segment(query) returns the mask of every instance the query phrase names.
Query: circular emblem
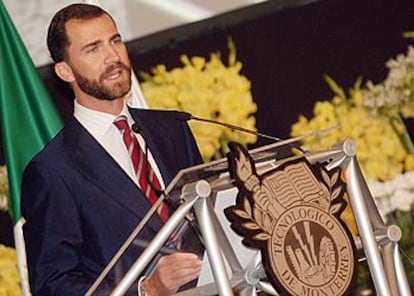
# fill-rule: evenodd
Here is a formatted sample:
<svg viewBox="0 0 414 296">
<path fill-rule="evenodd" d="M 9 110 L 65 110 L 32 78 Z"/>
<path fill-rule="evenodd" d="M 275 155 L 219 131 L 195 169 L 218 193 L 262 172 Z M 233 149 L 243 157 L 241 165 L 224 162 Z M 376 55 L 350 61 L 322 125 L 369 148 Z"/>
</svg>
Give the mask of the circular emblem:
<svg viewBox="0 0 414 296">
<path fill-rule="evenodd" d="M 342 172 L 339 167 L 328 170 L 320 163 L 310 164 L 306 158 L 293 159 L 271 169 L 259 176 L 256 171 L 253 160 L 243 146 L 237 145 L 232 148 L 229 163 L 231 175 L 235 180 L 239 191 L 235 205 L 226 209 L 226 215 L 232 223 L 232 228 L 245 237 L 242 242 L 249 247 L 261 248 L 262 260 L 268 279 L 276 289 L 288 295 L 313 296 L 340 295 L 349 294 L 352 290 L 356 274 L 355 269 L 356 264 L 354 239 L 339 216 L 345 208 L 344 194 L 345 186 L 341 176 Z"/>
<path fill-rule="evenodd" d="M 317 207 L 306 205 L 292 207 L 281 215 L 277 220 L 267 246 L 272 273 L 282 287 L 291 295 L 343 295 L 351 283 L 354 272 L 354 257 L 353 246 L 347 234 L 337 219 Z"/>
</svg>

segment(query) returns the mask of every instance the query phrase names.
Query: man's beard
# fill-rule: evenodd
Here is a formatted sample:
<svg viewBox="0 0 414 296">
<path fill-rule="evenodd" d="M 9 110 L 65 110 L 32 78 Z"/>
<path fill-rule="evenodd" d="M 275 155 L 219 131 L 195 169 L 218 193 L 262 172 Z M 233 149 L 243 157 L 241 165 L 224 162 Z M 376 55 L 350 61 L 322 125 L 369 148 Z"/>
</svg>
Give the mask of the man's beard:
<svg viewBox="0 0 414 296">
<path fill-rule="evenodd" d="M 87 94 L 97 99 L 111 101 L 124 96 L 130 91 L 131 85 L 131 68 L 121 62 L 115 64 L 110 66 L 100 75 L 98 79 L 89 79 L 78 72 L 76 69 L 72 68 L 76 81 L 80 89 Z M 127 72 L 127 76 L 128 78 L 121 81 L 115 83 L 110 87 L 105 86 L 103 82 L 106 76 L 108 75 L 117 68 L 121 68 Z M 121 74 L 124 75 L 124 73 Z"/>
</svg>

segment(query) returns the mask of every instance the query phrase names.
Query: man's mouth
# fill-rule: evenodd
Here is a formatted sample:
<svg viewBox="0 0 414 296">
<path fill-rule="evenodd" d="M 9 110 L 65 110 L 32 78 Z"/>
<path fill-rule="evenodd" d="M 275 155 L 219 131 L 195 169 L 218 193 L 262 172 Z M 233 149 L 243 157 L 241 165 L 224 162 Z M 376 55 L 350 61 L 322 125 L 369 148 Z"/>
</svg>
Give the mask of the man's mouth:
<svg viewBox="0 0 414 296">
<path fill-rule="evenodd" d="M 117 68 L 113 70 L 108 73 L 105 74 L 104 77 L 105 80 L 115 80 L 119 78 L 122 74 L 125 71 L 121 68 Z"/>
<path fill-rule="evenodd" d="M 109 80 L 111 81 L 116 80 L 122 76 L 123 76 L 124 72 L 128 72 L 130 70 L 129 69 L 125 64 L 118 62 L 120 63 L 116 63 L 108 67 L 101 76 L 102 80 Z"/>
</svg>

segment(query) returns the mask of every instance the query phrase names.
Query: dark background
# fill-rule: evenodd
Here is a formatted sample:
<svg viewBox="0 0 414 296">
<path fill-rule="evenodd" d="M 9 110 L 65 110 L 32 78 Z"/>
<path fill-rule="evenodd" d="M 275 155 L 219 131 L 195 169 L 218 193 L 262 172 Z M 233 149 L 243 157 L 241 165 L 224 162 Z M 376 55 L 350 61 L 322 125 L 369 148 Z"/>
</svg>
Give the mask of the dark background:
<svg viewBox="0 0 414 296">
<path fill-rule="evenodd" d="M 228 56 L 227 38 L 232 37 L 236 44 L 238 53 L 238 60 L 243 63 L 242 73 L 251 81 L 254 100 L 258 104 L 257 127 L 260 132 L 280 137 L 288 137 L 291 124 L 295 123 L 300 113 L 310 116 L 315 100 L 329 100 L 333 95 L 323 78 L 323 74 L 328 74 L 347 90 L 359 76 L 380 83 L 385 77 L 387 70 L 384 64 L 388 59 L 406 51 L 411 41 L 402 37 L 402 32 L 414 30 L 414 0 L 290 0 L 278 1 L 274 0 L 221 15 L 208 20 L 186 25 L 128 42 L 129 51 L 136 72 L 148 71 L 157 64 L 166 64 L 169 69 L 176 66 L 180 66 L 179 57 L 183 54 L 209 57 L 210 53 L 220 51 L 224 59 Z M 38 69 L 52 95 L 63 118 L 67 119 L 73 111 L 73 96 L 69 88 L 54 75 L 52 66 L 48 65 Z M 260 139 L 254 146 L 261 146 L 266 142 Z M 0 163 L 4 163 L 4 156 L 0 153 Z"/>
<path fill-rule="evenodd" d="M 251 81 L 254 100 L 258 104 L 257 127 L 261 132 L 280 137 L 288 137 L 291 124 L 295 122 L 300 114 L 310 115 L 315 101 L 330 99 L 333 94 L 323 79 L 323 74 L 328 74 L 347 90 L 360 77 L 380 83 L 385 77 L 387 70 L 384 64 L 388 59 L 406 51 L 411 41 L 402 37 L 402 32 L 414 30 L 414 1 L 410 0 L 274 0 L 224 14 L 204 21 L 175 28 L 142 38 L 128 42 L 129 52 L 136 72 L 148 71 L 157 64 L 166 64 L 169 69 L 180 65 L 179 57 L 183 54 L 209 57 L 210 53 L 220 51 L 225 61 L 227 56 L 227 38 L 232 37 L 236 44 L 238 53 L 238 60 L 243 63 L 242 73 Z M 73 96 L 68 86 L 57 78 L 54 74 L 52 65 L 46 65 L 38 69 L 53 97 L 63 118 L 67 119 L 73 111 Z M 4 163 L 4 155 L 0 154 L 0 163 Z M 255 146 L 261 146 L 264 141 L 260 140 Z"/>
</svg>

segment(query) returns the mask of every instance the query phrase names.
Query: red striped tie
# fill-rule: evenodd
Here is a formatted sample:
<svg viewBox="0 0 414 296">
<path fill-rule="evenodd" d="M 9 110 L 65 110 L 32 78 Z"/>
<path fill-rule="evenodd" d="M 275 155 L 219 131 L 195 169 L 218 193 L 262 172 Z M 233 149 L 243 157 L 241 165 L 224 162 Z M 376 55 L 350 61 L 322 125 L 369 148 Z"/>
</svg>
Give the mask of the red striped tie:
<svg viewBox="0 0 414 296">
<path fill-rule="evenodd" d="M 158 197 L 156 190 L 161 189 L 160 183 L 151 166 L 146 156 L 140 146 L 134 134 L 128 124 L 125 116 L 119 116 L 114 122 L 115 126 L 121 131 L 122 136 L 135 170 L 140 187 L 152 205 L 157 201 Z M 157 209 L 158 213 L 164 223 L 168 220 L 168 206 L 164 203 Z"/>
</svg>

